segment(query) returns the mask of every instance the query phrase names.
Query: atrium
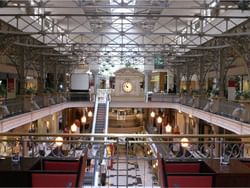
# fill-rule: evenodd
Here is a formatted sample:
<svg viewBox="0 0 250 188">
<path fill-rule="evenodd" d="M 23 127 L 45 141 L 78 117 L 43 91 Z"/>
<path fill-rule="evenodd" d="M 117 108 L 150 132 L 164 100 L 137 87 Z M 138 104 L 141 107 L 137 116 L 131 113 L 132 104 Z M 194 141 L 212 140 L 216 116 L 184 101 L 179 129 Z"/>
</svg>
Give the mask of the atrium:
<svg viewBox="0 0 250 188">
<path fill-rule="evenodd" d="M 250 187 L 250 44 L 250 2 L 246 0 L 0 0 L 0 174 L 1 178 L 0 187 L 168 187 Z"/>
</svg>

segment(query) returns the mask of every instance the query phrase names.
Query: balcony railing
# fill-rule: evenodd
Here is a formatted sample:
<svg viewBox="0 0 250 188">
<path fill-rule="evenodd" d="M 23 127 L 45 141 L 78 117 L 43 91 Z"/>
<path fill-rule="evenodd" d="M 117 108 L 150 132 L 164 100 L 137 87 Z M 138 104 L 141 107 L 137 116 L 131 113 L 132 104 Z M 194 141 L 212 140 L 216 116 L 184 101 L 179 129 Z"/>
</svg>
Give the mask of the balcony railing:
<svg viewBox="0 0 250 188">
<path fill-rule="evenodd" d="M 158 184 L 157 179 L 157 154 L 159 154 L 166 160 L 183 161 L 213 159 L 221 159 L 225 158 L 230 161 L 231 159 L 244 160 L 248 160 L 250 156 L 249 151 L 250 148 L 249 135 L 176 135 L 170 134 L 166 135 L 146 134 L 22 134 L 0 133 L 0 155 L 1 159 L 17 154 L 23 157 L 57 158 L 61 159 L 68 158 L 78 158 L 86 148 L 89 143 L 91 142 L 95 151 L 92 160 L 93 167 L 97 167 L 96 161 L 102 159 L 106 161 L 107 166 L 104 167 L 108 176 L 111 172 L 113 177 L 117 175 L 117 179 L 113 178 L 116 185 L 121 185 L 125 178 L 127 186 L 130 173 L 133 173 L 130 166 L 135 163 L 135 171 L 140 170 L 140 175 L 147 176 L 148 170 L 153 174 L 152 181 L 147 178 L 142 178 L 141 185 L 153 187 Z M 104 158 L 98 150 L 101 143 L 108 154 Z M 121 183 L 119 177 L 122 170 L 123 179 Z M 56 141 L 57 137 L 62 137 L 62 141 Z M 94 141 L 90 141 L 92 137 L 98 138 Z M 63 143 L 60 147 L 58 143 Z M 107 136 L 107 140 L 103 139 Z M 108 173 L 107 169 L 111 170 Z M 89 182 L 93 182 L 93 179 Z"/>
<path fill-rule="evenodd" d="M 18 96 L 14 99 L 6 99 L 2 101 L 0 101 L 0 119 L 1 119 L 32 111 L 38 110 L 42 108 L 66 102 L 75 101 L 89 101 L 89 93 L 87 92 L 80 92 L 74 93 L 76 92 L 72 92 L 68 93 L 42 93 L 34 95 L 34 94 L 30 95 L 26 95 Z"/>
<path fill-rule="evenodd" d="M 40 143 L 44 146 L 45 151 L 47 157 L 75 157 L 79 152 L 78 150 L 85 148 L 87 144 L 91 142 L 94 144 L 103 144 L 106 146 L 113 145 L 117 153 L 119 147 L 123 147 L 124 153 L 128 156 L 133 156 L 136 152 L 134 151 L 141 149 L 145 157 L 150 149 L 153 157 L 158 153 L 162 154 L 165 159 L 187 159 L 198 158 L 202 159 L 211 158 L 219 158 L 226 154 L 231 158 L 243 159 L 244 158 L 250 158 L 249 149 L 250 151 L 250 140 L 249 142 L 250 135 L 213 134 L 205 135 L 190 135 L 168 134 L 99 134 L 33 134 L 25 133 L 21 134 L 11 133 L 0 133 L 0 156 L 9 156 L 17 150 L 23 156 L 31 157 L 39 156 Z M 60 141 L 62 145 L 60 152 L 56 151 L 57 146 L 56 137 L 62 137 L 64 141 Z M 154 146 L 157 150 L 151 150 Z M 94 141 L 90 138 L 96 138 Z"/>
<path fill-rule="evenodd" d="M 192 96 L 184 95 L 180 96 L 171 94 L 159 93 L 153 93 L 144 101 L 149 102 L 156 102 L 174 103 L 192 107 L 198 109 L 219 115 L 239 121 L 246 123 L 250 123 L 250 101 L 228 101 L 224 99 L 220 98 L 208 98 L 201 96 Z M 66 102 L 75 101 L 89 101 L 89 92 L 77 93 L 60 93 L 48 94 L 32 95 L 18 96 L 18 98 L 1 101 L 0 108 L 0 119 L 6 118 L 12 116 L 36 110 L 53 105 Z"/>
<path fill-rule="evenodd" d="M 158 93 L 156 94 L 152 94 L 149 98 L 149 102 L 161 102 L 178 103 L 187 106 L 206 111 L 212 113 L 236 120 L 247 123 L 250 123 L 250 101 L 243 100 L 239 101 L 229 101 L 223 98 L 209 98 L 202 96 L 194 96 L 184 95 L 180 96 L 174 95 L 170 95 L 162 93 Z"/>
</svg>

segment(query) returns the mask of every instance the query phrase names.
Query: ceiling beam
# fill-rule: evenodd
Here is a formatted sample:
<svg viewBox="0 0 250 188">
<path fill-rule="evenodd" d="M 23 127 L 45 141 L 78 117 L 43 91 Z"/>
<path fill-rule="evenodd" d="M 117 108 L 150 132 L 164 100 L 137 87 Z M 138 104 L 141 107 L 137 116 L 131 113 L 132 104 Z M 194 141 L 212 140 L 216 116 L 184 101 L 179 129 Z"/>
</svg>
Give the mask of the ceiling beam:
<svg viewBox="0 0 250 188">
<path fill-rule="evenodd" d="M 193 15 L 188 15 L 176 14 L 172 15 L 156 14 L 125 14 L 109 13 L 111 14 L 98 13 L 92 14 L 94 13 L 89 14 L 69 13 L 65 12 L 64 14 L 44 13 L 46 14 L 26 14 L 28 13 L 20 14 L 7 13 L 5 14 L 0 14 L 1 17 L 27 17 L 31 16 L 44 17 L 48 16 L 52 18 L 55 17 L 74 17 L 72 16 L 81 17 L 118 17 L 122 18 L 131 17 L 136 17 L 155 18 L 192 18 L 192 19 L 196 18 L 203 19 L 212 18 L 231 19 L 249 19 L 249 16 L 244 14 L 240 15 L 229 15 L 231 16 L 213 15 L 209 16 L 203 15 L 205 16 L 195 14 Z M 250 12 L 250 11 L 246 11 L 249 12 Z"/>
<path fill-rule="evenodd" d="M 42 8 L 47 9 L 45 8 L 58 9 L 66 8 L 73 9 L 80 9 L 78 8 L 91 9 L 95 8 L 98 9 L 107 9 L 116 8 L 135 9 L 167 9 L 172 10 L 170 9 L 179 10 L 198 10 L 196 9 L 203 10 L 211 10 L 215 9 L 220 10 L 239 10 L 239 8 L 235 6 L 220 6 L 216 7 L 207 5 L 206 6 L 202 5 L 198 6 L 197 5 L 189 6 L 189 7 L 184 5 L 188 2 L 183 0 L 183 6 L 177 6 L 173 5 L 169 6 L 168 4 L 158 4 L 160 5 L 152 4 L 137 4 L 133 5 L 125 4 L 120 5 L 120 4 L 115 5 L 102 3 L 96 3 L 92 5 L 86 4 L 88 3 L 83 3 L 72 5 L 63 6 L 63 3 L 60 3 L 60 5 L 46 4 L 42 6 L 36 5 L 27 5 L 23 4 L 17 5 L 19 6 L 9 4 L 8 6 L 4 7 L 5 8 L 32 8 Z M 64 2 L 66 1 L 61 1 Z"/>
</svg>

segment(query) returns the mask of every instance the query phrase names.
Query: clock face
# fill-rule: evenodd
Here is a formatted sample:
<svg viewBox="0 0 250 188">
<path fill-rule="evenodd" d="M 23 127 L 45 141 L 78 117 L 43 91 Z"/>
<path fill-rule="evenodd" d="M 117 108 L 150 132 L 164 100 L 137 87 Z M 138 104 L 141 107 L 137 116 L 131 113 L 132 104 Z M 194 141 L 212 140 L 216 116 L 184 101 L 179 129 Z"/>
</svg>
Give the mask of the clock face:
<svg viewBox="0 0 250 188">
<path fill-rule="evenodd" d="M 132 91 L 133 87 L 131 82 L 127 81 L 123 83 L 122 86 L 123 91 L 128 93 Z"/>
</svg>

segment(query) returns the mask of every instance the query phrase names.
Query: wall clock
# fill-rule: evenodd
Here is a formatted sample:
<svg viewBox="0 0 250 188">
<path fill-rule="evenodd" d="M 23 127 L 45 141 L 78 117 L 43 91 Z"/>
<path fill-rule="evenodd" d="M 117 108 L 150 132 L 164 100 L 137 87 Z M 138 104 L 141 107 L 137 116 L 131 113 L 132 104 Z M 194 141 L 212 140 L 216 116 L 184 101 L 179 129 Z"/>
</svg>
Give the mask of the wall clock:
<svg viewBox="0 0 250 188">
<path fill-rule="evenodd" d="M 133 86 L 131 82 L 127 81 L 123 83 L 122 86 L 123 91 L 127 93 L 131 92 L 133 90 Z"/>
</svg>

